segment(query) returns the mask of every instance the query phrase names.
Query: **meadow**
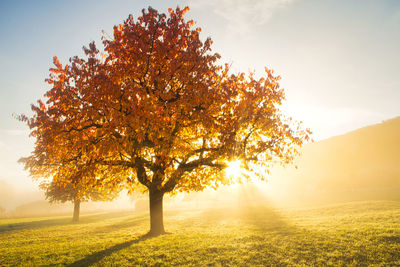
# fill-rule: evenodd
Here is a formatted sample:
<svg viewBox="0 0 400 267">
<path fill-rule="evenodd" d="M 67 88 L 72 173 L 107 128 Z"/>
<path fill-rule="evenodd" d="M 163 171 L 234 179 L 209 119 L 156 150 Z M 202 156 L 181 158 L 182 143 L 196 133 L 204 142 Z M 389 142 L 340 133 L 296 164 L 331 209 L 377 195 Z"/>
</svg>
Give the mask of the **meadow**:
<svg viewBox="0 0 400 267">
<path fill-rule="evenodd" d="M 118 212 L 82 215 L 80 224 L 71 224 L 71 216 L 13 219 L 0 219 L 0 266 L 123 266 L 150 265 L 154 266 L 175 265 L 197 266 L 201 265 L 224 266 L 230 265 L 273 266 L 335 266 L 339 265 L 354 266 L 387 266 L 400 265 L 400 202 L 390 201 L 369 201 L 310 208 L 291 208 L 279 209 L 266 205 L 234 205 L 230 208 L 171 210 L 165 212 L 164 222 L 168 234 L 156 237 L 149 237 L 145 235 L 148 228 L 148 212 Z"/>
</svg>

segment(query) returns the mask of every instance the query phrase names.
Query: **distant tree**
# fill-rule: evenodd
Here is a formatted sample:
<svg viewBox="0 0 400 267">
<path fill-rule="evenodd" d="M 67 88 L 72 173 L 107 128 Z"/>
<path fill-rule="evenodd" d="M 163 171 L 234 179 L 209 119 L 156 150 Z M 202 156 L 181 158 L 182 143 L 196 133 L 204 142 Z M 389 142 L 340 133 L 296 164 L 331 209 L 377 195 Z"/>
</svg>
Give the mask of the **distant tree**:
<svg viewBox="0 0 400 267">
<path fill-rule="evenodd" d="M 79 222 L 80 208 L 81 202 L 90 201 L 88 200 L 97 201 L 109 201 L 113 199 L 118 196 L 118 190 L 114 187 L 112 188 L 100 186 L 89 188 L 87 188 L 80 183 L 76 184 L 72 183 L 65 183 L 65 181 L 58 181 L 54 180 L 48 183 L 43 183 L 40 185 L 41 189 L 45 190 L 46 199 L 51 203 L 58 202 L 64 203 L 67 202 L 71 202 L 74 204 L 73 217 L 72 222 Z"/>
<path fill-rule="evenodd" d="M 272 161 L 291 162 L 299 145 L 309 138 L 309 132 L 281 114 L 279 107 L 284 99 L 284 91 L 279 86 L 279 76 L 274 76 L 272 71 L 267 69 L 264 77 L 256 79 L 254 74 L 232 73 L 228 65 L 218 65 L 219 55 L 211 53 L 211 39 L 199 40 L 200 28 L 193 28 L 194 21 L 185 21 L 184 16 L 188 8 L 172 10 L 166 15 L 148 7 L 136 21 L 131 15 L 122 24 L 115 26 L 113 38 L 103 37 L 104 52 L 100 52 L 92 42 L 85 50 L 86 58 L 73 57 L 67 65 L 63 66 L 56 57 L 48 82 L 53 88 L 46 93 L 47 102 L 39 100 L 37 105 L 31 105 L 34 115 L 30 118 L 23 115 L 18 119 L 27 122 L 36 141 L 35 148 L 31 156 L 22 160 L 32 175 L 38 177 L 51 177 L 54 173 L 49 166 L 58 166 L 57 172 L 63 173 L 61 180 L 70 180 L 69 171 L 77 166 L 82 167 L 83 177 L 90 177 L 95 185 L 97 177 L 114 186 L 125 183 L 134 191 L 144 186 L 149 193 L 150 221 L 150 233 L 156 235 L 164 233 L 163 214 L 163 194 L 181 191 L 199 191 L 209 186 L 213 187 L 234 182 L 234 178 L 225 176 L 221 171 L 227 167 L 229 161 L 240 160 L 242 168 L 252 171 L 268 168 Z M 100 175 L 106 169 L 106 175 Z"/>
</svg>

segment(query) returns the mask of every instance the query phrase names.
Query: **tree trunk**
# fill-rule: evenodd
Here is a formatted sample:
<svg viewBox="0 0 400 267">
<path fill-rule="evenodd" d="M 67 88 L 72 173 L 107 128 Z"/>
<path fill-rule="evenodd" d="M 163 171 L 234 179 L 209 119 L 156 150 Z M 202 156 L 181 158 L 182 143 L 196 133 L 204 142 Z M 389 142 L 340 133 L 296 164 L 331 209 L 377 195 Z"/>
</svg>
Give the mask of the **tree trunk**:
<svg viewBox="0 0 400 267">
<path fill-rule="evenodd" d="M 80 206 L 80 202 L 82 202 L 78 199 L 76 200 L 74 200 L 74 208 L 73 217 L 72 221 L 75 223 L 79 222 Z"/>
<path fill-rule="evenodd" d="M 154 190 L 150 189 L 149 191 L 150 223 L 150 230 L 149 234 L 155 236 L 160 235 L 165 233 L 163 222 L 163 194 L 164 193 L 159 190 Z"/>
</svg>

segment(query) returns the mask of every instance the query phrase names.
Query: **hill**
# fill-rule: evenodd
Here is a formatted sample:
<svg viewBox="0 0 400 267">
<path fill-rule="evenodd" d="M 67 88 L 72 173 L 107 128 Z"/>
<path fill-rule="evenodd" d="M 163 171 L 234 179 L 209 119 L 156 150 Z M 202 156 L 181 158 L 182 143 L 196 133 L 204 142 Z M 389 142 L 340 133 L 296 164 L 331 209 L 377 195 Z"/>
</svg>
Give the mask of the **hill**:
<svg viewBox="0 0 400 267">
<path fill-rule="evenodd" d="M 341 135 L 307 145 L 301 150 L 301 156 L 297 158 L 296 163 L 298 169 L 291 167 L 284 169 L 277 169 L 272 172 L 272 182 L 282 190 L 293 196 L 298 200 L 303 199 L 309 201 L 340 201 L 370 199 L 400 199 L 400 116 L 378 124 L 369 126 Z"/>
</svg>

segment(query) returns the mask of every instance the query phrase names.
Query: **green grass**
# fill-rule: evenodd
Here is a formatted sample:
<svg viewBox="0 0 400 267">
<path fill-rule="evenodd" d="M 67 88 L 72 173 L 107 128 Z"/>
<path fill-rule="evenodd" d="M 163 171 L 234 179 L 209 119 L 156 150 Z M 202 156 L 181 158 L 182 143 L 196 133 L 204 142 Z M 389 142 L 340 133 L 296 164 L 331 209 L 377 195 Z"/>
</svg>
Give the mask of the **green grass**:
<svg viewBox="0 0 400 267">
<path fill-rule="evenodd" d="M 70 224 L 71 217 L 0 220 L 0 266 L 32 266 L 47 265 L 88 266 L 177 265 L 260 265 L 282 265 L 319 266 L 323 265 L 384 266 L 400 265 L 400 202 L 360 202 L 310 209 L 275 209 L 265 206 L 247 206 L 240 209 L 221 209 L 165 212 L 165 226 L 169 234 L 148 239 L 144 235 L 148 230 L 148 213 L 136 214 L 124 212 L 81 216 L 81 224 Z"/>
</svg>

